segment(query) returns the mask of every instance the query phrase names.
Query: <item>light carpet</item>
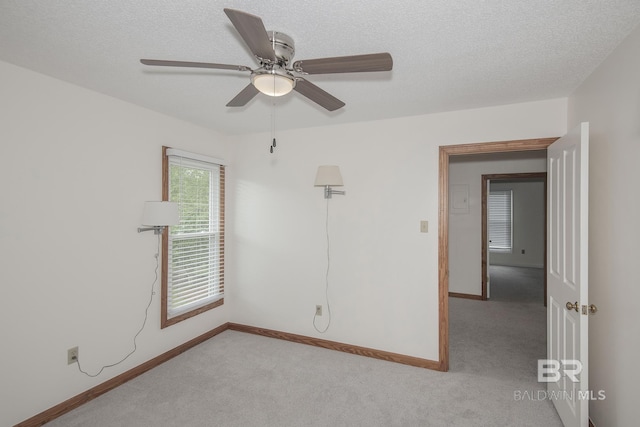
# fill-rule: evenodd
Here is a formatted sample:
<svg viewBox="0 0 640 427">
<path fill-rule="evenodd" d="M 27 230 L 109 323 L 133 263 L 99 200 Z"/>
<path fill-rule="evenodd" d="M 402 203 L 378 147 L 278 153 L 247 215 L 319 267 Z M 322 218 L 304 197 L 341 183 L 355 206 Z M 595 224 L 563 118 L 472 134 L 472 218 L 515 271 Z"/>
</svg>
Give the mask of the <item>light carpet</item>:
<svg viewBox="0 0 640 427">
<path fill-rule="evenodd" d="M 49 423 L 48 427 L 65 426 L 115 427 L 120 426 L 468 426 L 562 426 L 551 403 L 546 400 L 516 399 L 517 392 L 543 390 L 544 386 L 537 382 L 536 361 L 545 355 L 544 310 L 541 304 L 521 302 L 478 301 L 450 298 L 450 337 L 451 371 L 444 373 L 233 331 L 227 331 Z"/>
</svg>

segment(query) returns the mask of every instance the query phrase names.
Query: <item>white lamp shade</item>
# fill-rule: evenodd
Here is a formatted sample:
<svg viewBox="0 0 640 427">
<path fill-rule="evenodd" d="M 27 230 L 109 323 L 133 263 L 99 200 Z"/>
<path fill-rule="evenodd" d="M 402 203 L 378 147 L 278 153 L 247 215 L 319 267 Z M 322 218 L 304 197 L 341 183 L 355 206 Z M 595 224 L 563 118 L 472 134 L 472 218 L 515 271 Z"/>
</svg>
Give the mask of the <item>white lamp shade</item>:
<svg viewBox="0 0 640 427">
<path fill-rule="evenodd" d="M 148 226 L 166 226 L 178 224 L 179 220 L 178 204 L 174 202 L 162 201 L 147 201 L 144 206 L 143 213 L 142 224 Z"/>
<path fill-rule="evenodd" d="M 328 165 L 322 165 L 324 166 L 319 166 L 317 172 L 315 180 L 315 186 L 343 186 L 343 182 L 341 174 L 338 166 Z"/>
</svg>

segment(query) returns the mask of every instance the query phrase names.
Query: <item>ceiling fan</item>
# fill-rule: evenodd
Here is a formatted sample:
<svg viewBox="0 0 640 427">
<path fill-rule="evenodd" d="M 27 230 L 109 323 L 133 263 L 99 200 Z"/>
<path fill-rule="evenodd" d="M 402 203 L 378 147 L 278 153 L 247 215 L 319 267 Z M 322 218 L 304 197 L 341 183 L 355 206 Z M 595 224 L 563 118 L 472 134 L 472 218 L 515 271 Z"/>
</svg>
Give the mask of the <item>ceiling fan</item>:
<svg viewBox="0 0 640 427">
<path fill-rule="evenodd" d="M 139 60 L 142 64 L 154 66 L 188 67 L 233 70 L 244 72 L 250 72 L 251 82 L 226 105 L 230 107 L 240 107 L 245 105 L 260 92 L 270 96 L 282 96 L 294 90 L 328 110 L 333 112 L 346 104 L 305 79 L 302 75 L 340 73 L 387 71 L 391 70 L 393 65 L 392 56 L 388 53 L 381 53 L 324 58 L 296 61 L 290 64 L 295 52 L 294 40 L 286 34 L 274 31 L 267 32 L 260 17 L 234 9 L 225 8 L 224 11 L 259 63 L 259 68 L 253 69 L 248 66 L 182 61 L 146 59 Z"/>
</svg>

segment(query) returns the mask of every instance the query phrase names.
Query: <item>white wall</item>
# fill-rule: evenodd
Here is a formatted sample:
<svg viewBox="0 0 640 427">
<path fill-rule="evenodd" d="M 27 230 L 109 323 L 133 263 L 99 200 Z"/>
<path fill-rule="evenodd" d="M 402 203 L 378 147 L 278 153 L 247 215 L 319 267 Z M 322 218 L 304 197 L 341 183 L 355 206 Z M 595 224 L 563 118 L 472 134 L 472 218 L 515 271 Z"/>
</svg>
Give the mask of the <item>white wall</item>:
<svg viewBox="0 0 640 427">
<path fill-rule="evenodd" d="M 566 131 L 566 99 L 320 128 L 279 132 L 276 153 L 269 154 L 269 134 L 238 137 L 235 142 L 234 167 L 229 169 L 231 185 L 228 191 L 234 233 L 231 240 L 229 273 L 235 286 L 228 289 L 227 297 L 233 308 L 231 321 L 389 351 L 434 360 L 438 359 L 438 151 L 439 145 L 558 136 Z M 317 334 L 312 325 L 315 304 L 324 304 L 324 278 L 326 265 L 325 204 L 321 189 L 312 187 L 317 167 L 324 164 L 340 165 L 347 196 L 335 196 L 330 202 L 331 271 L 329 293 L 333 315 L 331 326 L 324 335 Z M 419 233 L 419 220 L 429 220 L 429 234 Z M 317 326 L 324 327 L 326 319 L 323 315 Z"/>
<path fill-rule="evenodd" d="M 541 172 L 546 171 L 546 154 L 542 152 L 526 152 L 524 153 L 501 153 L 485 155 L 454 156 L 450 158 L 449 181 L 450 190 L 456 185 L 469 185 L 469 213 L 450 213 L 449 218 L 449 291 L 473 295 L 482 295 L 481 238 L 481 192 L 482 174 Z M 558 129 L 557 134 L 548 136 L 561 136 L 565 133 L 565 129 Z"/>
<path fill-rule="evenodd" d="M 2 349 L 0 353 L 0 426 L 13 425 L 115 376 L 228 321 L 227 305 L 206 314 L 161 331 L 159 327 L 159 283 L 145 328 L 138 338 L 138 350 L 122 364 L 93 379 L 80 374 L 75 365 L 67 366 L 67 349 L 78 345 L 83 368 L 94 373 L 102 366 L 119 360 L 133 349 L 133 337 L 142 323 L 154 276 L 156 239 L 153 233 L 138 234 L 144 200 L 159 200 L 161 196 L 161 145 L 169 145 L 221 157 L 229 156 L 221 135 L 63 82 L 0 62 L 0 145 L 0 179 L 3 184 L 0 205 L 0 279 L 3 303 L 0 318 Z"/>
<path fill-rule="evenodd" d="M 513 250 L 509 252 L 489 252 L 489 264 L 494 265 L 501 265 L 521 267 L 544 268 L 545 240 L 545 218 L 546 214 L 544 184 L 544 180 L 522 180 L 520 181 L 491 181 L 491 190 L 512 190 L 513 226 L 512 234 L 513 238 Z M 545 165 L 543 171 L 547 170 Z"/>
<path fill-rule="evenodd" d="M 229 320 L 436 360 L 438 356 L 438 276 L 437 272 L 438 154 L 439 145 L 557 136 L 566 132 L 566 99 L 562 99 L 398 119 L 278 133 L 278 147 L 273 155 L 268 154 L 269 134 L 235 137 L 228 146 L 223 136 L 132 105 L 0 62 L 2 158 L 0 176 L 5 184 L 0 205 L 0 276 L 5 304 L 0 312 L 1 345 L 0 425 L 14 425 Z M 102 365 L 115 362 L 132 349 L 132 338 L 141 323 L 153 278 L 156 241 L 152 233 L 138 234 L 143 201 L 160 199 L 162 144 L 231 159 L 228 174 L 227 296 L 225 306 L 161 331 L 159 327 L 159 291 L 155 296 L 146 328 L 138 340 L 138 351 L 122 364 L 91 380 L 66 363 L 66 349 L 78 345 L 84 368 L 95 373 Z M 322 189 L 311 186 L 319 164 L 340 164 L 348 195 L 332 198 L 330 208 L 332 254 L 330 290 L 334 319 L 326 335 L 317 334 L 311 324 L 315 304 L 324 304 L 325 240 Z M 429 234 L 419 234 L 419 220 L 429 220 Z M 19 357 L 5 349 L 20 349 Z"/>
<path fill-rule="evenodd" d="M 638 380 L 638 365 L 640 346 L 638 303 L 640 294 L 637 265 L 640 259 L 640 238 L 638 186 L 640 179 L 640 79 L 640 27 L 628 37 L 576 91 L 570 99 L 568 113 L 569 127 L 574 127 L 582 121 L 590 121 L 590 141 L 589 302 L 599 306 L 599 312 L 589 319 L 589 377 L 591 390 L 606 390 L 606 400 L 590 403 L 590 415 L 596 426 L 637 425 Z"/>
</svg>

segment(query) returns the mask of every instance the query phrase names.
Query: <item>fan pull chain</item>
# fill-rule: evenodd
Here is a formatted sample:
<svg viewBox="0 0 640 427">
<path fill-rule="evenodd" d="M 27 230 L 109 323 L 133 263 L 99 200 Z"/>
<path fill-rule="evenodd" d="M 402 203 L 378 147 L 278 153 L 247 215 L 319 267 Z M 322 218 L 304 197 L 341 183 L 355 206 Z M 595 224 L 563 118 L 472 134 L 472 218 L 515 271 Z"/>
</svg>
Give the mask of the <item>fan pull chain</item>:
<svg viewBox="0 0 640 427">
<path fill-rule="evenodd" d="M 272 103 L 271 120 L 271 131 L 272 143 L 269 150 L 273 154 L 276 146 L 275 127 L 275 98 Z M 275 78 L 274 80 L 274 93 L 275 91 Z"/>
<path fill-rule="evenodd" d="M 272 155 L 276 146 L 275 129 L 275 96 L 272 102 L 271 126 L 271 131 L 272 143 L 269 150 Z M 272 43 L 272 47 L 275 53 L 276 47 L 276 32 L 272 30 L 272 35 L 271 39 Z M 276 87 L 275 76 L 273 79 L 273 91 L 275 95 L 275 85 Z"/>
</svg>

